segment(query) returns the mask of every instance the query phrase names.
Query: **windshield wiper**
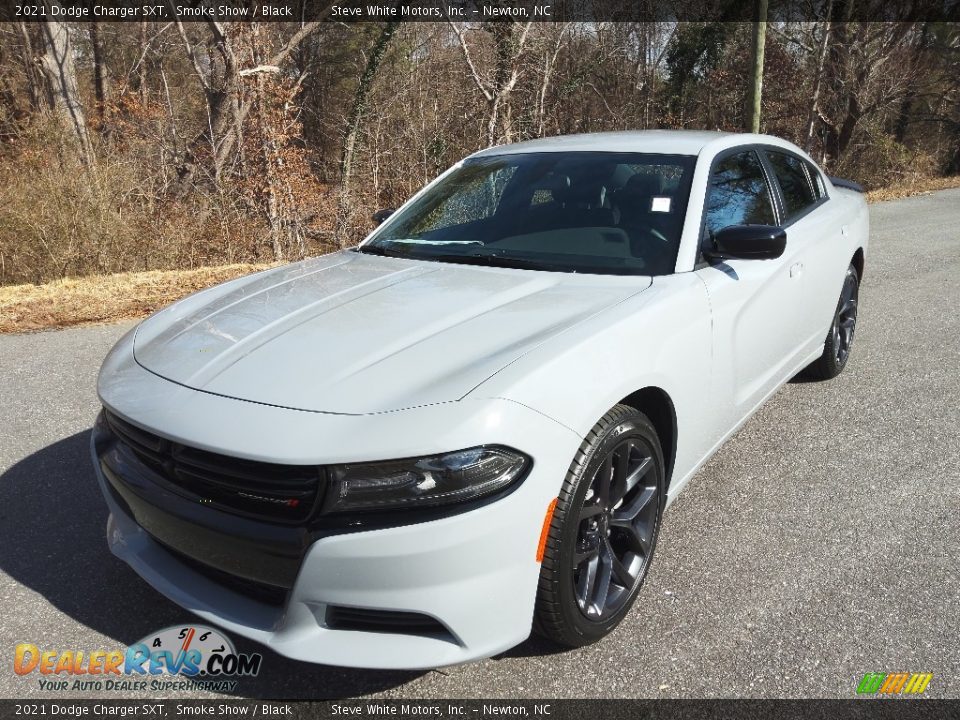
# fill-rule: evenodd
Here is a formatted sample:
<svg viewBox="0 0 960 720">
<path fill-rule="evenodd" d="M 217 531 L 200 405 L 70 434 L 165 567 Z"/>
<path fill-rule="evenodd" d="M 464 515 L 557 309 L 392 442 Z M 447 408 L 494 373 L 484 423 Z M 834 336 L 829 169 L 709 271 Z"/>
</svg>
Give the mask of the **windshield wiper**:
<svg viewBox="0 0 960 720">
<path fill-rule="evenodd" d="M 431 240 L 416 238 L 393 238 L 384 242 L 404 245 L 425 246 L 484 246 L 484 243 L 478 240 Z"/>
<path fill-rule="evenodd" d="M 359 246 L 353 249 L 355 252 L 387 257 L 407 257 L 407 254 L 391 251 L 380 246 L 372 245 L 368 245 L 364 246 Z"/>
<path fill-rule="evenodd" d="M 538 261 L 492 254 L 433 254 L 417 258 L 420 259 L 463 264 L 522 269 L 545 270 L 560 270 L 571 271 L 567 266 L 550 264 Z"/>
<path fill-rule="evenodd" d="M 568 264 L 552 263 L 537 260 L 494 254 L 422 254 L 398 253 L 379 246 L 370 245 L 354 248 L 355 252 L 414 260 L 443 262 L 470 265 L 561 272 L 576 274 L 639 275 L 645 275 L 642 269 L 629 267 L 583 268 L 572 267 Z"/>
</svg>

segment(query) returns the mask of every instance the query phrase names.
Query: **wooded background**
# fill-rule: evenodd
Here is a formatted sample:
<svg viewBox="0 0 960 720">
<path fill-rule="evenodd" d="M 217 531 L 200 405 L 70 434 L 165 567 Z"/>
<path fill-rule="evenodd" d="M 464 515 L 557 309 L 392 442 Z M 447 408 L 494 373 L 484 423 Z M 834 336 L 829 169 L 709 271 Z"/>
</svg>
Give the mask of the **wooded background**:
<svg viewBox="0 0 960 720">
<path fill-rule="evenodd" d="M 0 285 L 98 273 L 296 259 L 355 242 L 372 228 L 371 212 L 396 205 L 455 161 L 488 145 L 559 134 L 645 128 L 749 129 L 756 23 L 530 23 L 506 21 L 475 23 L 210 23 L 0 23 Z M 834 0 L 819 21 L 768 24 L 763 42 L 760 129 L 803 146 L 832 173 L 874 187 L 913 182 L 917 178 L 960 173 L 960 24 L 940 22 L 869 23 L 844 21 L 844 0 Z"/>
</svg>

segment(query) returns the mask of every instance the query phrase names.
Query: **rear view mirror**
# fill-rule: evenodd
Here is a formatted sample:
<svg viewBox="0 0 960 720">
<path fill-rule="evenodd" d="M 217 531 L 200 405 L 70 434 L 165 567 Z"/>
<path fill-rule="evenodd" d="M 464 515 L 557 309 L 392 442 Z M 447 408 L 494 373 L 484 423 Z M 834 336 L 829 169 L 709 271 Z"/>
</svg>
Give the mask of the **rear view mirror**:
<svg viewBox="0 0 960 720">
<path fill-rule="evenodd" d="M 378 225 L 381 224 L 395 212 L 395 209 L 392 208 L 388 209 L 382 209 L 374 213 L 371 217 Z"/>
<path fill-rule="evenodd" d="M 741 259 L 774 259 L 780 257 L 785 249 L 787 236 L 784 228 L 768 225 L 733 225 L 712 234 L 703 251 L 704 255 L 710 260 Z"/>
</svg>

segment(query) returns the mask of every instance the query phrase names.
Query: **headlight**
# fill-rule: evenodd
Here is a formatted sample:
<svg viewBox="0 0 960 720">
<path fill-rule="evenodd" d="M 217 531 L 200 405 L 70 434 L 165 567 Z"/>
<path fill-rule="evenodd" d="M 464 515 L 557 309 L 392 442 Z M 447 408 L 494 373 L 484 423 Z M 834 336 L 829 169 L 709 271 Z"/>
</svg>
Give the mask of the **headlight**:
<svg viewBox="0 0 960 720">
<path fill-rule="evenodd" d="M 490 446 L 473 448 L 427 458 L 334 466 L 330 468 L 330 484 L 324 505 L 324 512 L 338 512 L 442 505 L 467 501 L 494 493 L 507 487 L 521 476 L 530 464 L 530 459 L 518 452 L 506 448 Z"/>
</svg>

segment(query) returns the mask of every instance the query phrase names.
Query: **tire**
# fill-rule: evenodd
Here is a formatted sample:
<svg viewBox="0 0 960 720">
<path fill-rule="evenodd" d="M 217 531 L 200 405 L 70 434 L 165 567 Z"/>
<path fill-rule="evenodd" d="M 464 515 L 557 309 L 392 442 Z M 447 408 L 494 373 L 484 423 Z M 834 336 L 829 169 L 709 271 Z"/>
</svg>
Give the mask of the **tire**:
<svg viewBox="0 0 960 720">
<path fill-rule="evenodd" d="M 846 366 L 854 341 L 857 316 L 859 288 L 859 278 L 856 268 L 851 264 L 847 270 L 832 324 L 826 338 L 823 353 L 820 358 L 806 368 L 805 373 L 808 377 L 818 380 L 827 380 L 837 377 Z"/>
<path fill-rule="evenodd" d="M 579 448 L 563 483 L 549 530 L 541 570 L 534 619 L 534 631 L 563 646 L 578 647 L 594 643 L 612 631 L 628 613 L 641 586 L 655 549 L 663 506 L 665 469 L 660 441 L 652 424 L 643 413 L 625 405 L 617 405 L 598 422 Z M 602 584 L 607 581 L 605 594 Z"/>
</svg>

